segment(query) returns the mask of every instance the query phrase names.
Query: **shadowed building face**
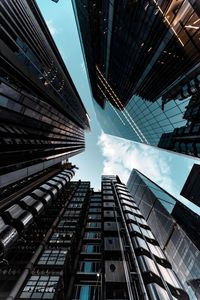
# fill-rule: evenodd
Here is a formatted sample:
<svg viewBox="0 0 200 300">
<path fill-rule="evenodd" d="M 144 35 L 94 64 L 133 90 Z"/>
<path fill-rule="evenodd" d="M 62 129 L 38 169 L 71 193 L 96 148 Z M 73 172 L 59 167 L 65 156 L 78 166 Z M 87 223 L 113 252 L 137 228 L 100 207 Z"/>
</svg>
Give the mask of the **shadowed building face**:
<svg viewBox="0 0 200 300">
<path fill-rule="evenodd" d="M 181 194 L 183 196 L 195 204 L 200 207 L 200 189 L 199 185 L 200 179 L 200 166 L 196 164 L 194 164 L 182 189 Z"/>
<path fill-rule="evenodd" d="M 136 1 L 73 1 L 82 44 L 84 52 L 93 95 L 95 101 L 98 118 L 105 132 L 120 136 L 132 140 L 157 146 L 190 155 L 196 156 L 200 155 L 197 143 L 200 142 L 196 139 L 192 140 L 193 144 L 189 146 L 195 125 L 198 121 L 199 116 L 191 119 L 191 113 L 186 112 L 186 106 L 192 102 L 191 96 L 198 97 L 200 77 L 199 72 L 199 60 L 200 56 L 199 47 L 200 26 L 199 25 L 200 5 L 198 1 L 181 0 L 177 1 L 172 0 L 158 1 L 154 0 Z M 174 129 L 182 128 L 184 139 L 180 141 L 180 133 Z"/>
<path fill-rule="evenodd" d="M 0 185 L 1 187 L 58 164 L 70 157 L 84 150 L 84 130 L 89 129 L 89 125 L 86 111 L 79 96 L 57 48 L 34 0 L 27 1 L 23 0 L 16 1 L 4 0 L 0 2 L 1 16 L 1 29 L 2 31 L 0 45 L 1 51 L 0 64 L 1 68 L 0 73 L 0 142 L 1 146 Z"/>
</svg>

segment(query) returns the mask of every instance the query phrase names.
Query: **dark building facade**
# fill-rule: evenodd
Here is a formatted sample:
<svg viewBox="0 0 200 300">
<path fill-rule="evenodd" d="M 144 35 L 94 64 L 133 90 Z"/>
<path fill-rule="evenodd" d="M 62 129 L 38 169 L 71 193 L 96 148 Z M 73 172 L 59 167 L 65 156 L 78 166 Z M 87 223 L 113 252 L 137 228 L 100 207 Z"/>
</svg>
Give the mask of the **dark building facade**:
<svg viewBox="0 0 200 300">
<path fill-rule="evenodd" d="M 187 122 L 186 126 L 182 126 L 178 128 L 175 128 L 172 132 L 168 133 L 163 133 L 160 139 L 158 146 L 165 149 L 172 150 L 177 152 L 194 156 L 200 157 L 200 135 L 199 137 L 200 129 L 200 96 L 199 91 L 196 95 L 192 96 L 188 104 L 184 113 L 183 117 Z"/>
<path fill-rule="evenodd" d="M 200 33 L 199 19 L 200 13 L 200 6 L 199 1 L 185 0 L 171 0 L 117 1 L 113 0 L 109 1 L 96 0 L 92 1 L 81 1 L 77 0 L 73 3 L 90 82 L 99 121 L 104 131 L 128 139 L 195 156 L 200 156 L 199 145 L 199 132 L 195 125 L 200 121 L 198 112 L 190 109 L 193 105 L 199 108 L 199 98 L 200 77 L 199 68 L 200 48 L 198 40 Z M 177 133 L 180 128 L 185 131 L 184 140 L 180 139 Z M 193 99 L 198 99 L 198 103 L 194 104 Z M 189 145 L 192 141 L 193 145 Z"/>
<path fill-rule="evenodd" d="M 74 217 L 61 218 L 71 198 L 81 187 L 80 183 L 69 183 L 74 174 L 74 169 L 65 169 L 56 173 L 45 180 L 45 176 L 43 176 L 41 185 L 34 183 L 31 190 L 22 197 L 11 203 L 7 202 L 5 207 L 0 207 L 1 211 L 0 224 L 0 258 L 1 262 L 0 281 L 0 299 L 56 299 L 62 299 L 63 289 L 63 280 L 67 280 L 68 276 L 64 270 L 67 261 L 70 261 L 74 248 L 78 242 L 78 227 L 74 226 Z M 80 212 L 79 217 L 80 227 L 82 219 Z M 65 231 L 67 226 L 69 226 L 69 231 Z M 72 244 L 72 249 L 68 246 Z"/>
<path fill-rule="evenodd" d="M 172 215 L 177 222 L 187 234 L 199 250 L 200 248 L 200 229 L 199 231 L 200 225 L 200 217 L 199 215 L 195 213 L 180 202 L 177 201 L 172 212 Z"/>
<path fill-rule="evenodd" d="M 101 192 L 94 192 L 89 182 L 74 182 L 70 181 L 75 172 L 72 167 L 59 172 L 40 185 L 33 188 L 27 195 L 20 198 L 12 205 L 1 211 L 1 221 L 0 244 L 1 248 L 0 281 L 0 296 L 2 300 L 41 299 L 68 300 L 96 300 L 111 299 L 120 300 L 124 299 L 153 300 L 188 300 L 189 298 L 173 269 L 171 264 L 149 227 L 136 203 L 124 184 L 115 176 L 103 176 Z M 9 235 L 9 239 L 4 238 Z"/>
<path fill-rule="evenodd" d="M 0 187 L 4 187 L 12 183 L 16 180 L 23 179 L 67 160 L 67 158 L 84 150 L 84 130 L 89 129 L 88 119 L 86 111 L 49 31 L 34 0 L 19 0 L 15 1 L 7 0 L 2 0 L 0 4 L 1 17 L 0 18 L 1 29 L 0 52 L 0 159 Z"/>
<path fill-rule="evenodd" d="M 129 190 L 133 198 L 139 207 L 141 212 L 158 241 L 161 248 L 169 260 L 172 264 L 173 268 L 183 284 L 190 298 L 195 300 L 199 299 L 200 295 L 199 282 L 200 284 L 200 260 L 199 227 L 200 217 L 149 179 L 138 171 L 133 169 L 127 184 Z"/>
<path fill-rule="evenodd" d="M 181 194 L 183 196 L 195 204 L 200 207 L 200 184 L 199 186 L 200 180 L 200 166 L 196 164 L 194 164 L 182 189 Z"/>
</svg>

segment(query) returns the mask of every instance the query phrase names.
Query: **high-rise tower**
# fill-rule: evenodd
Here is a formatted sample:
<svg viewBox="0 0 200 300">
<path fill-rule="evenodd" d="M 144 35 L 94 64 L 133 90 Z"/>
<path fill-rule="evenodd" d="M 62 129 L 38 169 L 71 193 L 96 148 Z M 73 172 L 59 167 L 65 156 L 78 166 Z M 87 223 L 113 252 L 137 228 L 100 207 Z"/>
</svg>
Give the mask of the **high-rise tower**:
<svg viewBox="0 0 200 300">
<path fill-rule="evenodd" d="M 192 202 L 196 205 L 200 207 L 200 191 L 199 187 L 200 177 L 200 165 L 196 164 L 194 164 L 183 187 L 181 193 L 181 195 L 188 199 L 188 200 Z"/>
<path fill-rule="evenodd" d="M 53 166 L 59 165 L 67 160 L 67 158 L 84 150 L 84 130 L 89 129 L 87 114 L 75 87 L 49 31 L 34 0 L 19 0 L 15 1 L 9 0 L 2 0 L 0 4 L 1 15 L 0 20 L 1 27 L 0 54 L 0 152 L 0 187 L 4 187 L 18 181 L 26 178 Z"/>
<path fill-rule="evenodd" d="M 200 296 L 199 281 L 200 283 L 200 244 L 199 242 L 200 236 L 199 232 L 200 216 L 196 214 L 152 181 L 137 170 L 133 169 L 127 184 L 129 190 L 133 198 L 139 207 L 142 214 L 157 240 L 161 248 L 172 264 L 173 267 L 183 284 L 191 299 L 197 300 Z"/>
<path fill-rule="evenodd" d="M 200 76 L 199 68 L 200 50 L 199 40 L 200 32 L 200 1 L 182 0 L 175 1 L 171 0 L 117 1 L 113 0 L 109 1 L 96 0 L 90 1 L 78 1 L 72 1 L 73 4 L 90 81 L 98 118 L 104 132 L 132 140 L 195 156 L 200 156 L 200 136 L 198 126 L 200 120 L 199 107 L 199 98 Z"/>
</svg>

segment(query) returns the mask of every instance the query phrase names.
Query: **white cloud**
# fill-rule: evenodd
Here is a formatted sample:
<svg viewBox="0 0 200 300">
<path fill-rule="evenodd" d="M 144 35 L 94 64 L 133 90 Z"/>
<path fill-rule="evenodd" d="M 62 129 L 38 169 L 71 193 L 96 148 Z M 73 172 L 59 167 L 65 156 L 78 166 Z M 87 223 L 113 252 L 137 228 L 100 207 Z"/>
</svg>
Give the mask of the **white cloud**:
<svg viewBox="0 0 200 300">
<path fill-rule="evenodd" d="M 56 36 L 55 35 L 58 31 L 54 25 L 52 20 L 48 20 L 47 22 L 46 20 L 47 25 L 52 36 Z"/>
<path fill-rule="evenodd" d="M 140 171 L 145 175 L 154 181 L 169 192 L 173 194 L 178 196 L 177 188 L 174 182 L 171 178 L 170 160 L 171 160 L 169 156 L 166 157 L 162 155 L 158 149 L 146 145 L 135 143 L 130 141 L 107 135 L 102 132 L 99 137 L 98 144 L 101 148 L 102 154 L 104 157 L 103 170 L 103 174 L 107 175 L 112 174 L 119 175 L 120 179 L 125 183 L 126 183 L 133 168 L 134 168 Z"/>
<path fill-rule="evenodd" d="M 200 208 L 193 204 L 185 198 L 180 195 L 180 190 L 182 186 L 178 188 L 176 181 L 177 172 L 174 172 L 177 166 L 178 165 L 173 166 L 173 161 L 170 154 L 168 152 L 164 152 L 156 148 L 142 144 L 135 143 L 127 140 L 115 137 L 105 134 L 102 132 L 98 140 L 98 145 L 100 146 L 104 159 L 103 166 L 103 170 L 102 174 L 107 175 L 118 175 L 122 181 L 122 182 L 126 183 L 128 179 L 133 168 L 138 170 L 160 186 L 194 211 L 200 215 Z M 194 163 L 200 163 L 192 159 L 182 160 L 181 167 L 188 171 L 188 175 Z"/>
</svg>

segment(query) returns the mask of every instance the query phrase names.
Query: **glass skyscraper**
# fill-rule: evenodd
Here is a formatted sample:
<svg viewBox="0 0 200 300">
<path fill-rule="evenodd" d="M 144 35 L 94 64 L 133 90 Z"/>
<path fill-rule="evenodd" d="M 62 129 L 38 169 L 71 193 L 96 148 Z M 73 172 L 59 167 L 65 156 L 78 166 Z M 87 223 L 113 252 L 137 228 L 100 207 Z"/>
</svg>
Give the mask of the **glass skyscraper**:
<svg viewBox="0 0 200 300">
<path fill-rule="evenodd" d="M 73 3 L 90 82 L 98 119 L 104 131 L 108 133 L 139 142 L 148 144 L 194 156 L 200 156 L 199 105 L 199 97 L 200 75 L 199 69 L 200 49 L 199 43 L 200 29 L 199 23 L 200 9 L 199 1 L 183 0 L 177 1 L 173 0 L 115 1 L 103 1 L 99 0 L 91 1 L 77 1 L 71 2 Z"/>
<path fill-rule="evenodd" d="M 127 186 L 133 198 L 137 204 L 153 233 L 156 237 L 161 248 L 171 262 L 173 267 L 180 279 L 189 295 L 191 300 L 198 300 L 200 296 L 199 281 L 200 283 L 200 256 L 199 231 L 200 217 L 185 206 L 151 180 L 138 171 L 133 169 L 128 181 Z"/>
<path fill-rule="evenodd" d="M 163 133 L 170 132 L 174 130 L 177 127 L 186 126 L 186 121 L 182 118 L 185 108 L 190 100 L 186 99 L 182 101 L 177 100 L 168 102 L 165 107 L 165 111 L 162 110 L 161 105 L 161 99 L 155 102 L 144 101 L 141 97 L 137 96 L 133 96 L 127 105 L 123 110 L 119 110 L 115 107 L 109 102 L 106 102 L 103 109 L 95 103 L 95 106 L 97 117 L 105 133 L 114 135 L 138 142 L 147 144 L 157 146 Z"/>
</svg>

